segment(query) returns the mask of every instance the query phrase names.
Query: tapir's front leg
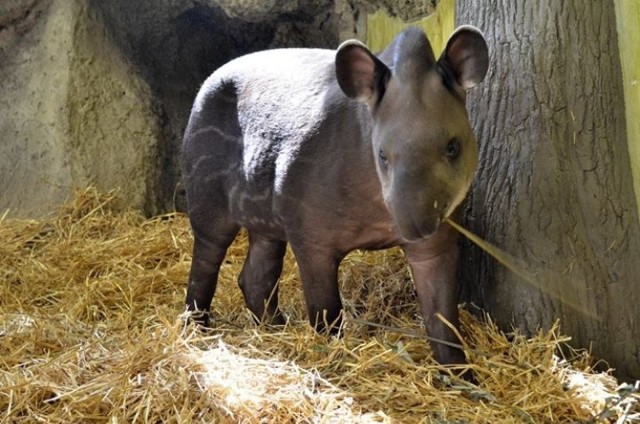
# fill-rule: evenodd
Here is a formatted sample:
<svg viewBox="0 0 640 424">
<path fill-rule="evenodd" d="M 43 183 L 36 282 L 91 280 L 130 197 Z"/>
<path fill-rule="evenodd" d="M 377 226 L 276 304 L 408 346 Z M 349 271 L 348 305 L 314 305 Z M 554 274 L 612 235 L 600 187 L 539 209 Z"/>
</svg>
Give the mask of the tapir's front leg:
<svg viewBox="0 0 640 424">
<path fill-rule="evenodd" d="M 298 242 L 291 240 L 291 246 L 297 261 L 303 288 L 309 321 L 319 333 L 337 334 L 340 329 L 342 320 L 342 305 L 338 286 L 337 275 L 339 264 L 343 256 L 330 249 L 323 249 L 306 242 Z"/>
<path fill-rule="evenodd" d="M 403 248 L 412 270 L 413 278 L 428 334 L 431 337 L 454 343 L 460 344 L 459 340 L 449 327 L 438 318 L 438 313 L 457 328 L 459 328 L 457 266 L 459 255 L 459 247 L 457 241 L 457 233 L 448 224 L 443 224 L 435 234 L 425 241 L 404 245 Z M 465 364 L 465 356 L 462 350 L 432 340 L 431 345 L 435 359 L 442 364 Z"/>
</svg>

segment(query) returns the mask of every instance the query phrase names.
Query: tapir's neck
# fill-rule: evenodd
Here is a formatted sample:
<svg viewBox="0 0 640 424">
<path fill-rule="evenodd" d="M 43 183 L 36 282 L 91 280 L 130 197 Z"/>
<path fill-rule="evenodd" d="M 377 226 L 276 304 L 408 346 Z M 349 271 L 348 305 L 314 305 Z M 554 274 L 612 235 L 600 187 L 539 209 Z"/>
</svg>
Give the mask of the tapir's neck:
<svg viewBox="0 0 640 424">
<path fill-rule="evenodd" d="M 338 108 L 337 116 L 327 120 L 332 135 L 325 139 L 327 143 L 325 152 L 331 160 L 326 163 L 330 164 L 325 183 L 333 187 L 330 202 L 332 208 L 336 208 L 341 221 L 338 225 L 348 227 L 343 230 L 346 235 L 344 243 L 353 242 L 353 247 L 378 248 L 387 247 L 398 243 L 398 237 L 387 207 L 384 203 L 380 181 L 376 168 L 374 150 L 372 143 L 373 124 L 371 114 L 367 106 L 352 100 L 344 100 L 348 103 Z"/>
</svg>

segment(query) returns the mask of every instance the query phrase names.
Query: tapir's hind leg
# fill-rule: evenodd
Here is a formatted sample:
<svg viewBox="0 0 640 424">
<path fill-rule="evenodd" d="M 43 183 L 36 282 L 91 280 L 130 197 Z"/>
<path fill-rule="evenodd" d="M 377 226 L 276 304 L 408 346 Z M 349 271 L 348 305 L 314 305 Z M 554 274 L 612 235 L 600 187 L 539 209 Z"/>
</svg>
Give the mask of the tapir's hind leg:
<svg viewBox="0 0 640 424">
<path fill-rule="evenodd" d="M 189 278 L 186 300 L 187 310 L 196 312 L 191 317 L 196 322 L 205 326 L 209 326 L 209 311 L 216 288 L 219 270 L 226 253 L 228 247 L 233 241 L 239 230 L 238 226 L 234 223 L 227 222 L 218 218 L 203 219 L 195 214 L 191 213 L 191 223 L 194 235 L 194 243 L 192 263 Z"/>
<path fill-rule="evenodd" d="M 278 287 L 277 283 L 283 267 L 283 259 L 286 249 L 286 242 L 268 240 L 249 233 L 249 251 L 239 278 L 239 284 L 242 290 L 247 306 L 253 314 L 257 321 L 265 322 L 277 325 L 283 325 L 285 321 L 278 307 Z"/>
<path fill-rule="evenodd" d="M 237 98 L 234 84 L 214 80 L 207 81 L 196 101 L 185 134 L 182 151 L 182 175 L 187 195 L 189 216 L 194 236 L 193 260 L 189 280 L 186 302 L 188 309 L 192 311 L 202 311 L 200 318 L 194 315 L 194 320 L 206 325 L 208 324 L 208 313 L 217 283 L 218 272 L 228 247 L 233 241 L 240 227 L 230 215 L 229 200 L 230 184 L 237 182 L 239 169 L 242 165 L 242 145 L 241 132 L 238 121 Z"/>
</svg>

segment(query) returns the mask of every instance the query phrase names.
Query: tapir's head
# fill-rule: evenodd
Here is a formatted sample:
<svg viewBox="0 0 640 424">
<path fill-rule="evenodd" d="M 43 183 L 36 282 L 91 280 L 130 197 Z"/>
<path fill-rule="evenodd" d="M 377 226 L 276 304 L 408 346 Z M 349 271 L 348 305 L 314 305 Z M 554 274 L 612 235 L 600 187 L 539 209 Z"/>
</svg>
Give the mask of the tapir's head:
<svg viewBox="0 0 640 424">
<path fill-rule="evenodd" d="M 410 241 L 430 236 L 439 225 L 464 199 L 476 172 L 478 148 L 468 120 L 465 105 L 465 92 L 484 79 L 488 66 L 488 52 L 486 43 L 480 31 L 469 25 L 457 29 L 451 36 L 441 57 L 436 61 L 429 43 L 422 30 L 414 28 L 402 32 L 388 48 L 377 57 L 360 42 L 353 40 L 343 43 L 336 53 L 336 74 L 339 85 L 345 94 L 368 105 L 373 121 L 372 143 L 375 160 L 385 202 L 403 238 Z"/>
</svg>

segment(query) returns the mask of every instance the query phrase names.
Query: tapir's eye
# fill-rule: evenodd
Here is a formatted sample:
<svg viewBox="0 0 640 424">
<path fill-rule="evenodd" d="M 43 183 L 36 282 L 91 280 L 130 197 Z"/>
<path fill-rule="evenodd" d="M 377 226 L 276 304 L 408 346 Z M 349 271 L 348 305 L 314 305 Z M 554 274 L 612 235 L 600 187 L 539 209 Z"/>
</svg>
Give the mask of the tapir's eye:
<svg viewBox="0 0 640 424">
<path fill-rule="evenodd" d="M 383 169 L 386 169 L 388 165 L 388 160 L 385 154 L 381 148 L 378 153 L 378 156 L 380 164 Z"/>
<path fill-rule="evenodd" d="M 453 138 L 448 142 L 446 150 L 446 155 L 449 160 L 453 160 L 457 158 L 459 156 L 460 152 L 460 143 L 458 139 L 457 138 Z"/>
</svg>

